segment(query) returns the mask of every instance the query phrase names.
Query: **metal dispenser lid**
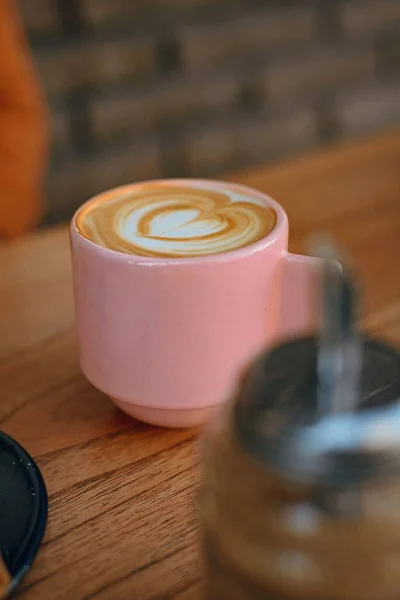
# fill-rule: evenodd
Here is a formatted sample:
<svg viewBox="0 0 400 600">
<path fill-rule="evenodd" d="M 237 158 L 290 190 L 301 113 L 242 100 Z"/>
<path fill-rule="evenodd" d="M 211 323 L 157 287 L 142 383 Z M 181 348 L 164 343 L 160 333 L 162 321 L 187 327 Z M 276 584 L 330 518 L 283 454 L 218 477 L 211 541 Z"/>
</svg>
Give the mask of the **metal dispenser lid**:
<svg viewBox="0 0 400 600">
<path fill-rule="evenodd" d="M 234 424 L 239 439 L 246 449 L 269 466 L 293 480 L 337 486 L 352 486 L 380 475 L 400 468 L 400 353 L 388 345 L 360 334 L 357 328 L 357 308 L 356 289 L 350 272 L 346 266 L 337 264 L 335 252 L 328 246 L 319 249 L 324 261 L 322 271 L 322 328 L 318 336 L 294 340 L 280 346 L 258 360 L 247 375 L 234 407 Z"/>
</svg>

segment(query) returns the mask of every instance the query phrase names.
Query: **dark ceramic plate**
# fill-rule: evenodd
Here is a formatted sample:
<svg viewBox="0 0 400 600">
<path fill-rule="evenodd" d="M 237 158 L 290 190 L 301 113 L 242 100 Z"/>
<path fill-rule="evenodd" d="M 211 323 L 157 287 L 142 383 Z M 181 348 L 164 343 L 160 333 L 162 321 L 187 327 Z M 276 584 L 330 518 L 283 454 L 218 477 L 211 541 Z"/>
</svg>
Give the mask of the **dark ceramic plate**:
<svg viewBox="0 0 400 600">
<path fill-rule="evenodd" d="M 9 592 L 11 593 L 31 566 L 37 553 L 46 528 L 48 505 L 47 493 L 43 478 L 36 464 L 26 451 L 16 441 L 0 431 L 0 548 L 4 560 L 12 577 L 12 583 Z"/>
</svg>

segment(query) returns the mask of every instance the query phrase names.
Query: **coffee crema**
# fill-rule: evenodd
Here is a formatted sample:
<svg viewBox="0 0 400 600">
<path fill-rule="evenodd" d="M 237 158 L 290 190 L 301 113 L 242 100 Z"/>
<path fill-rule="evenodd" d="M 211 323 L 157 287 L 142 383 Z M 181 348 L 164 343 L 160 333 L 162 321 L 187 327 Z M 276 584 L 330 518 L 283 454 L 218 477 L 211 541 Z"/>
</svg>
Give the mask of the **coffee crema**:
<svg viewBox="0 0 400 600">
<path fill-rule="evenodd" d="M 147 184 L 129 186 L 107 192 L 89 202 L 79 212 L 76 219 L 76 227 L 80 234 L 98 245 L 120 252 L 146 257 L 194 257 L 222 253 L 243 247 L 258 241 L 267 235 L 276 225 L 277 216 L 274 209 L 238 191 L 216 184 L 212 187 L 205 183 L 180 185 L 173 182 L 156 182 Z"/>
</svg>

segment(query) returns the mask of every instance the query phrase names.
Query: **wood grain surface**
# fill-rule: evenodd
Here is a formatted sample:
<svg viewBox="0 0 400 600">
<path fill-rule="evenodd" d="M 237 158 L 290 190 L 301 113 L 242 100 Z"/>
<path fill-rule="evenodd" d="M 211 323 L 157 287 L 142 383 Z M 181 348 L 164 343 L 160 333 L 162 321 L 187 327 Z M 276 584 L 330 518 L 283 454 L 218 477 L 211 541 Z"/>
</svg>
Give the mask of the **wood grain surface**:
<svg viewBox="0 0 400 600">
<path fill-rule="evenodd" d="M 44 543 L 33 568 L 22 584 L 16 597 L 21 600 L 158 600 L 162 599 L 193 600 L 201 597 L 201 568 L 197 545 L 198 533 L 196 498 L 200 476 L 198 431 L 171 431 L 152 428 L 129 419 L 115 409 L 105 396 L 91 387 L 79 372 L 74 331 L 70 263 L 66 227 L 58 227 L 27 237 L 12 245 L 0 244 L 0 428 L 14 437 L 37 459 L 47 483 L 50 501 L 49 523 Z M 291 225 L 291 250 L 305 252 L 304 242 L 309 232 L 328 231 L 351 253 L 362 278 L 365 293 L 364 320 L 369 329 L 395 341 L 400 342 L 400 132 L 392 132 L 323 151 L 288 162 L 227 176 L 269 193 L 287 209 Z"/>
</svg>

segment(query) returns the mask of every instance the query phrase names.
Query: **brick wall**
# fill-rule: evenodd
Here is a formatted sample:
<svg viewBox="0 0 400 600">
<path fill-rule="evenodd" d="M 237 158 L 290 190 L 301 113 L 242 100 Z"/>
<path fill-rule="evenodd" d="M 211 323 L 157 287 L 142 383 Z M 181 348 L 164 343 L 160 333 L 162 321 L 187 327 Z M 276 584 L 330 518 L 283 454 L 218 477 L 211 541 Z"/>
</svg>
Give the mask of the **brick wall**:
<svg viewBox="0 0 400 600">
<path fill-rule="evenodd" d="M 51 111 L 53 140 L 53 154 L 48 180 L 48 223 L 68 217 L 83 200 L 102 189 L 130 181 L 152 177 L 186 175 L 206 176 L 243 166 L 286 157 L 335 139 L 353 137 L 400 123 L 400 0 L 20 0 L 20 7 Z"/>
</svg>

